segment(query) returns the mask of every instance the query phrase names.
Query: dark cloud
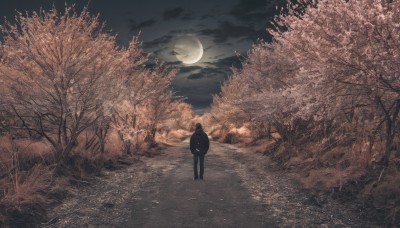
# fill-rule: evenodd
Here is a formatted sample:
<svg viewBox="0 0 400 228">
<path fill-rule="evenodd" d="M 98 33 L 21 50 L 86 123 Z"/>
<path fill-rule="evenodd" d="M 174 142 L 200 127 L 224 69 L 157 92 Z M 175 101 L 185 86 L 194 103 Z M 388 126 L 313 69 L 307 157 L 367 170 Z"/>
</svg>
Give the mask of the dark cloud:
<svg viewBox="0 0 400 228">
<path fill-rule="evenodd" d="M 172 50 L 168 53 L 172 56 L 175 56 L 179 54 L 179 53 L 174 50 Z M 163 50 L 167 49 L 169 48 L 165 48 Z"/>
<path fill-rule="evenodd" d="M 224 54 L 221 54 L 217 55 L 209 58 L 215 60 L 221 59 L 224 55 L 225 57 L 225 54 Z"/>
<path fill-rule="evenodd" d="M 238 4 L 234 5 L 232 9 L 230 10 L 229 14 L 241 20 L 245 20 L 245 21 L 258 19 L 259 20 L 265 19 L 265 14 L 266 13 L 262 14 L 262 10 L 265 10 L 266 6 L 266 1 L 264 0 L 240 0 Z"/>
<path fill-rule="evenodd" d="M 200 72 L 202 73 L 206 76 L 203 76 L 207 78 L 212 78 L 216 79 L 221 82 L 225 80 L 231 73 L 230 69 L 228 68 L 215 68 L 209 67 L 211 68 L 206 68 Z"/>
<path fill-rule="evenodd" d="M 191 81 L 202 79 L 213 79 L 213 81 L 218 81 L 222 83 L 226 78 L 228 78 L 231 73 L 231 67 L 240 68 L 241 66 L 241 62 L 237 56 L 229 56 L 231 57 L 224 58 L 211 62 L 207 62 L 205 66 L 192 66 L 180 67 L 180 71 L 177 73 L 180 75 Z"/>
<path fill-rule="evenodd" d="M 251 40 L 254 40 L 257 34 L 257 31 L 251 26 L 236 25 L 228 21 L 222 21 L 217 28 L 211 29 L 206 29 L 200 30 L 200 34 L 213 37 L 215 43 L 226 43 L 229 38 L 239 38 Z"/>
<path fill-rule="evenodd" d="M 168 66 L 169 65 L 173 67 L 181 67 L 182 63 L 181 61 L 175 61 L 171 62 L 168 62 Z"/>
<path fill-rule="evenodd" d="M 261 39 L 263 39 L 267 41 L 271 41 L 272 37 L 269 33 L 266 32 L 266 28 L 270 28 L 271 26 L 270 20 L 271 22 L 275 16 L 275 15 L 279 14 L 279 10 L 287 5 L 288 0 L 273 0 L 269 1 L 261 0 L 240 0 L 238 4 L 234 5 L 228 14 L 235 18 L 238 22 L 246 24 L 246 25 L 256 27 L 255 32 L 253 38 L 253 42 L 255 37 Z M 248 40 L 247 38 L 244 39 Z"/>
<path fill-rule="evenodd" d="M 211 63 L 209 67 L 201 68 L 188 76 L 187 75 L 187 79 L 192 80 L 196 80 L 206 78 L 212 78 L 216 80 L 221 82 L 227 78 L 230 74 L 230 66 L 221 64 L 213 64 L 216 66 L 223 66 L 221 67 L 214 67 Z M 187 72 L 190 73 L 190 71 Z"/>
<path fill-rule="evenodd" d="M 136 23 L 135 20 L 132 19 L 128 22 L 130 22 L 130 25 L 131 31 L 136 31 L 142 29 L 142 28 L 151 26 L 155 24 L 157 22 L 153 19 L 151 19 L 138 23 Z"/>
<path fill-rule="evenodd" d="M 203 15 L 199 18 L 202 20 L 209 19 L 216 19 L 217 18 L 214 14 L 208 13 Z"/>
<path fill-rule="evenodd" d="M 151 48 L 158 47 L 162 46 L 171 42 L 172 38 L 172 36 L 170 35 L 166 35 L 155 39 L 151 41 L 145 42 L 143 44 L 145 48 Z"/>
<path fill-rule="evenodd" d="M 168 47 L 161 47 L 161 48 L 154 50 L 152 50 L 152 51 L 154 55 L 158 55 L 163 52 L 169 49 Z M 146 46 L 149 47 L 151 46 Z"/>
<path fill-rule="evenodd" d="M 189 13 L 186 13 L 179 19 L 184 20 L 186 21 L 195 19 L 194 15 L 192 14 L 194 13 L 187 12 Z"/>
<path fill-rule="evenodd" d="M 239 57 L 237 56 L 230 56 L 211 63 L 213 65 L 216 67 L 221 68 L 230 68 L 228 69 L 232 68 L 230 67 L 241 68 L 241 62 Z"/>
<path fill-rule="evenodd" d="M 163 18 L 166 20 L 177 19 L 183 14 L 185 10 L 182 8 L 179 7 L 175 8 L 168 10 L 163 13 Z"/>
<path fill-rule="evenodd" d="M 230 15 L 241 21 L 243 21 L 247 23 L 252 22 L 261 22 L 259 21 L 265 22 L 269 19 L 275 16 L 278 12 L 278 8 L 285 6 L 287 4 L 287 0 L 272 0 L 268 1 L 262 0 L 240 0 L 238 4 L 234 5 L 232 9 L 229 11 L 229 15 Z"/>
<path fill-rule="evenodd" d="M 183 20 L 193 20 L 194 18 L 193 13 L 184 9 L 180 7 L 175 8 L 171 9 L 165 11 L 163 14 L 163 19 L 166 20 L 174 20 L 178 19 Z"/>
<path fill-rule="evenodd" d="M 217 85 L 212 88 L 199 86 L 195 86 L 192 88 L 175 88 L 177 96 L 181 96 L 187 98 L 185 99 L 188 103 L 192 104 L 195 104 L 194 108 L 197 109 L 205 109 L 209 107 L 212 100 L 212 94 L 215 94 L 220 92 L 220 85 Z"/>
<path fill-rule="evenodd" d="M 185 97 L 187 102 L 194 105 L 195 110 L 201 113 L 209 107 L 212 99 L 213 94 L 218 94 L 221 90 L 221 85 L 231 74 L 231 65 L 236 66 L 241 64 L 237 56 L 232 56 L 211 62 L 203 63 L 206 66 L 190 66 L 182 67 L 176 78 L 180 83 L 174 84 L 174 90 L 176 94 Z"/>
<path fill-rule="evenodd" d="M 188 73 L 200 70 L 204 69 L 202 68 L 204 67 L 196 66 L 188 66 L 186 67 L 181 67 L 179 73 L 183 74 L 184 73 Z"/>
<path fill-rule="evenodd" d="M 212 48 L 212 46 L 209 46 L 205 48 L 204 47 L 203 51 L 206 52 Z"/>
</svg>

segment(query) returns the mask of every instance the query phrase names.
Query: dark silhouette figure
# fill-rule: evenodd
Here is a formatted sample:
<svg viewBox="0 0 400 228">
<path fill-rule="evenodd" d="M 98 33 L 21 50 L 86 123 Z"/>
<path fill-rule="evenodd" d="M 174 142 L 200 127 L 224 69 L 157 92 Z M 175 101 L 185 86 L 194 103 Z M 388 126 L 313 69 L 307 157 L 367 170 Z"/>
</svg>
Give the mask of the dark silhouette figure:
<svg viewBox="0 0 400 228">
<path fill-rule="evenodd" d="M 209 147 L 209 140 L 207 134 L 203 131 L 202 126 L 199 122 L 195 126 L 195 131 L 192 135 L 190 139 L 190 148 L 192 155 L 193 153 L 194 171 L 194 180 L 196 180 L 200 177 L 201 180 L 203 180 L 204 170 L 204 160 L 205 154 L 207 154 Z M 199 160 L 200 160 L 200 176 L 198 173 L 198 169 L 197 165 Z"/>
</svg>

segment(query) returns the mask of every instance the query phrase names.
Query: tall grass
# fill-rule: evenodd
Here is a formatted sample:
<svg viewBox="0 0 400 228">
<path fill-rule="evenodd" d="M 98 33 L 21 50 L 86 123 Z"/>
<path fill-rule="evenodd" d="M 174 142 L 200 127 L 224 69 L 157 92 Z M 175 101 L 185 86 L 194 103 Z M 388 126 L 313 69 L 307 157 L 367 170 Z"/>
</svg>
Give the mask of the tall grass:
<svg viewBox="0 0 400 228">
<path fill-rule="evenodd" d="M 13 224 L 17 226 L 21 220 L 31 220 L 35 217 L 40 220 L 44 215 L 38 216 L 37 212 L 31 210 L 32 206 L 42 208 L 51 202 L 46 194 L 53 182 L 53 168 L 45 164 L 44 152 L 42 150 L 44 145 L 40 146 L 40 143 L 30 142 L 26 140 L 15 140 L 10 137 L 0 137 L 0 225 L 3 226 Z M 42 162 L 37 162 L 36 156 Z"/>
</svg>

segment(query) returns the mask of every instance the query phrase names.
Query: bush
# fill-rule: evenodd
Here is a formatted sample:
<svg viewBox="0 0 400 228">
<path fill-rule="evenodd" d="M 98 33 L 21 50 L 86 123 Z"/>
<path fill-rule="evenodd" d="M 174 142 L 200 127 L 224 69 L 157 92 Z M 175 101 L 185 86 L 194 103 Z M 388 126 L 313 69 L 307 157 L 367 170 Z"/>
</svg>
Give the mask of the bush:
<svg viewBox="0 0 400 228">
<path fill-rule="evenodd" d="M 228 133 L 227 133 L 223 139 L 223 143 L 233 144 L 238 142 L 238 135 L 236 133 L 230 132 Z"/>
</svg>

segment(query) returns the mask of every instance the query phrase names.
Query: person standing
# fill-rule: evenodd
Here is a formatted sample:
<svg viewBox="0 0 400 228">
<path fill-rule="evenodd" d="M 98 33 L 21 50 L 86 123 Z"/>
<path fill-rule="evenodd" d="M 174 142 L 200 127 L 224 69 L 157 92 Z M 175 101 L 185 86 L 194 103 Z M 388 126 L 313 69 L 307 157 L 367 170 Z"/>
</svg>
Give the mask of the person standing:
<svg viewBox="0 0 400 228">
<path fill-rule="evenodd" d="M 201 124 L 200 123 L 196 123 L 195 127 L 195 131 L 190 138 L 190 148 L 192 155 L 193 153 L 194 174 L 194 180 L 196 180 L 200 177 L 201 180 L 203 180 L 204 172 L 204 158 L 207 153 L 209 149 L 209 140 L 207 135 L 204 131 Z M 200 159 L 200 176 L 198 173 L 198 162 Z"/>
</svg>

